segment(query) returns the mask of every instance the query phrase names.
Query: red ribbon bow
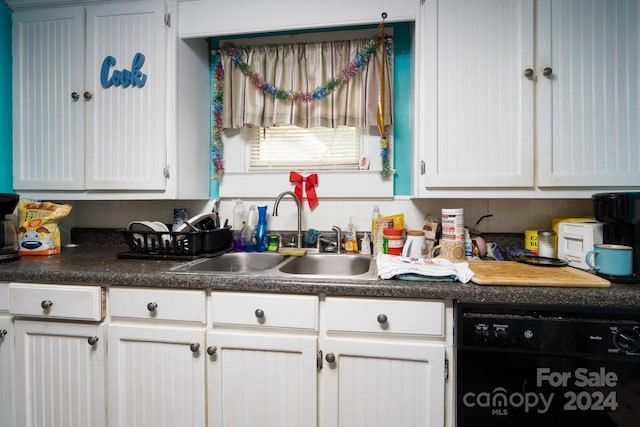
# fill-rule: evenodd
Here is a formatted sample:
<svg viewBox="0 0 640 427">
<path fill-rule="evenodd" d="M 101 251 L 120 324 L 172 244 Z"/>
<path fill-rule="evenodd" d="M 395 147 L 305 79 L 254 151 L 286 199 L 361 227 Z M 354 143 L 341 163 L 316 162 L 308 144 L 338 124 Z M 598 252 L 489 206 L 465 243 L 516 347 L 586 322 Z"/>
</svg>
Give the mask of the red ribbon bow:
<svg viewBox="0 0 640 427">
<path fill-rule="evenodd" d="M 296 172 L 292 171 L 290 173 L 290 182 L 295 182 L 296 184 L 294 192 L 298 198 L 302 203 L 303 198 L 302 183 L 305 182 L 305 189 L 310 210 L 312 209 L 318 204 L 318 199 L 316 194 L 315 187 L 318 183 L 318 178 L 317 174 L 313 173 L 306 177 L 306 178 Z"/>
</svg>

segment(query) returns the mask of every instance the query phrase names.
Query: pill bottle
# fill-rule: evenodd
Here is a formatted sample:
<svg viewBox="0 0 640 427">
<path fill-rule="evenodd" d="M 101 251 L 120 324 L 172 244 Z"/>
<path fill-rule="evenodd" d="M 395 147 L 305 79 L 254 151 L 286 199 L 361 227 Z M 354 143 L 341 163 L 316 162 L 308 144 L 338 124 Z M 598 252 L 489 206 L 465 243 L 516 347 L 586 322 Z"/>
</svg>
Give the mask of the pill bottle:
<svg viewBox="0 0 640 427">
<path fill-rule="evenodd" d="M 555 232 L 551 230 L 541 230 L 537 232 L 538 238 L 538 256 L 542 257 L 553 258 L 555 257 Z"/>
</svg>

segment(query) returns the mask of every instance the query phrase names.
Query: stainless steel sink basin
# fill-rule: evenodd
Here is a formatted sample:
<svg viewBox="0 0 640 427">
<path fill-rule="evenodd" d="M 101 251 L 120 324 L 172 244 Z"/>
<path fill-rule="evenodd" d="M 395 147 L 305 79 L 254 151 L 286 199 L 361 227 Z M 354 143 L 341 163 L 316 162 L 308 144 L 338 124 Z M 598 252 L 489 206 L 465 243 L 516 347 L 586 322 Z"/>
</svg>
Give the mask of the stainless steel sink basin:
<svg viewBox="0 0 640 427">
<path fill-rule="evenodd" d="M 260 272 L 274 268 L 286 259 L 287 257 L 275 252 L 256 252 L 252 253 L 242 252 L 230 252 L 219 256 L 197 260 L 175 268 L 171 271 L 177 272 L 202 273 L 241 273 Z"/>
<path fill-rule="evenodd" d="M 172 269 L 172 273 L 197 274 L 257 274 L 274 277 L 290 277 L 316 279 L 376 279 L 375 268 L 375 263 L 370 255 L 327 254 L 312 253 L 302 257 L 284 256 L 275 252 L 230 252 L 219 256 L 200 259 L 186 263 Z"/>
<path fill-rule="evenodd" d="M 302 257 L 294 257 L 281 265 L 277 270 L 281 273 L 296 275 L 306 275 L 318 277 L 344 277 L 373 276 L 373 258 L 369 255 L 349 255 L 327 254 L 309 254 Z"/>
</svg>

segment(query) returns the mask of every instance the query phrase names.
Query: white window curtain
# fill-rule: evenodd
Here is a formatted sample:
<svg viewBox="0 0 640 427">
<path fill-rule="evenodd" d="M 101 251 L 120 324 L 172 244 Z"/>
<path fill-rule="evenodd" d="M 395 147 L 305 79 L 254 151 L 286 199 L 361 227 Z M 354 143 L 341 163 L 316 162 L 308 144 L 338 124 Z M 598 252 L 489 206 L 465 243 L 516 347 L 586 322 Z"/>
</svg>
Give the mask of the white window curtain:
<svg viewBox="0 0 640 427">
<path fill-rule="evenodd" d="M 222 65 L 225 73 L 223 95 L 222 128 L 241 128 L 247 125 L 265 127 L 287 124 L 307 128 L 320 126 L 334 128 L 342 125 L 355 127 L 376 126 L 382 68 L 381 59 L 385 60 L 385 115 L 384 122 L 385 126 L 393 124 L 392 57 L 391 49 L 380 43 L 368 62 L 355 73 L 344 73 L 353 70 L 354 60 L 370 40 L 337 41 L 236 47 L 241 53 L 241 61 L 249 66 L 251 74 L 280 89 L 293 93 L 312 93 L 317 87 L 324 87 L 330 79 L 342 76 L 344 83 L 324 98 L 308 102 L 297 99 L 282 99 L 265 93 L 256 86 L 241 68 L 235 64 L 225 49 L 221 49 Z M 389 40 L 388 47 L 393 46 Z"/>
</svg>

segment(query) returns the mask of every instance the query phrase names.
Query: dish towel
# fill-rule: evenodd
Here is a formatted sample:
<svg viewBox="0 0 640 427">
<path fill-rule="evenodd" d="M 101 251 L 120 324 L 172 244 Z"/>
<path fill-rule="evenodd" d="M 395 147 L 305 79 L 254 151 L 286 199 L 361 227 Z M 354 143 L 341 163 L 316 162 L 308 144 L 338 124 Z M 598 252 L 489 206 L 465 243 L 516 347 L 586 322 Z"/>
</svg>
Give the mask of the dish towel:
<svg viewBox="0 0 640 427">
<path fill-rule="evenodd" d="M 454 263 L 446 259 L 441 258 L 423 259 L 418 259 L 379 253 L 376 259 L 378 275 L 381 279 L 390 279 L 399 276 L 410 274 L 428 277 L 440 278 L 447 277 L 452 277 L 463 283 L 469 282 L 474 274 L 469 267 L 467 262 Z"/>
</svg>

